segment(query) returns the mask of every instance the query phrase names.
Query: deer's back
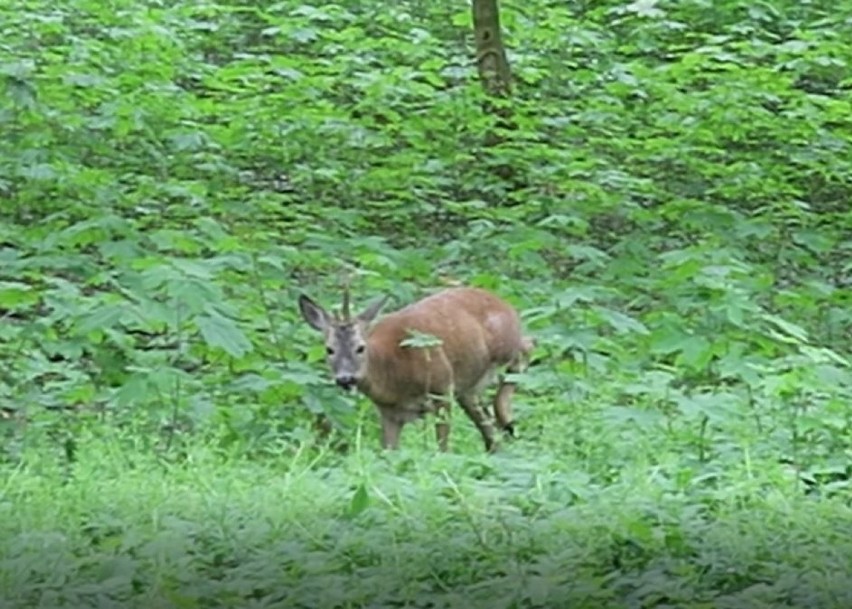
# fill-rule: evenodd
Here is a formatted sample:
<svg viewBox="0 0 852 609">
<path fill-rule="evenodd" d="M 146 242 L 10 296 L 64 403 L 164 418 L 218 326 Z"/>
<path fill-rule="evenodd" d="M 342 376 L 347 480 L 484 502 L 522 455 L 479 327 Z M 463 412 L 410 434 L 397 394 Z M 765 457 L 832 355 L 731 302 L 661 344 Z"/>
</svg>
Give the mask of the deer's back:
<svg viewBox="0 0 852 609">
<path fill-rule="evenodd" d="M 390 395 L 404 394 L 414 399 L 421 393 L 446 391 L 451 384 L 458 390 L 469 389 L 479 383 L 496 366 L 509 363 L 524 346 L 518 313 L 503 300 L 484 290 L 473 288 L 450 288 L 418 301 L 382 318 L 373 327 L 370 334 L 370 368 L 375 392 Z M 410 330 L 434 336 L 443 343 L 439 348 L 427 349 L 400 346 L 400 342 L 410 337 Z"/>
</svg>

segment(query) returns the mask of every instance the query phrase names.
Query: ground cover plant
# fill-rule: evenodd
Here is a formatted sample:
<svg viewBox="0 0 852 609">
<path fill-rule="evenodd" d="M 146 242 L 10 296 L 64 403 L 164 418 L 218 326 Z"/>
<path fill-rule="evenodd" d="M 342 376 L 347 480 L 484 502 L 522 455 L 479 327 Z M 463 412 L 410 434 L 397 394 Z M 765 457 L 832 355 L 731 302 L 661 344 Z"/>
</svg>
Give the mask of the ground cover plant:
<svg viewBox="0 0 852 609">
<path fill-rule="evenodd" d="M 0 340 L 0 469 L 0 586 L 3 607 L 847 607 L 851 605 L 852 307 L 852 100 L 852 4 L 815 1 L 504 2 L 499 6 L 514 86 L 495 112 L 477 75 L 470 6 L 455 2 L 242 3 L 123 0 L 118 2 L 13 0 L 0 6 Z M 388 292 L 394 309 L 444 285 L 466 283 L 492 289 L 520 309 L 538 348 L 514 400 L 518 437 L 496 455 L 484 455 L 476 429 L 456 410 L 449 454 L 437 454 L 431 424 L 411 427 L 399 452 L 380 453 L 377 417 L 366 400 L 344 395 L 329 383 L 322 344 L 298 315 L 300 291 L 337 303 L 344 269 L 359 305 Z"/>
</svg>

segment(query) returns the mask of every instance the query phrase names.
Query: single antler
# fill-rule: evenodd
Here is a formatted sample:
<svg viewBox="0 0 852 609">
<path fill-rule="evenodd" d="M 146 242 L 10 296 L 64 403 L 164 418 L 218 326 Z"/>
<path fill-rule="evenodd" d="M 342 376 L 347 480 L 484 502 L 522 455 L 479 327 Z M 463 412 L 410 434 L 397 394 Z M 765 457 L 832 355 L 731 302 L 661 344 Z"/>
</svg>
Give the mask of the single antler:
<svg viewBox="0 0 852 609">
<path fill-rule="evenodd" d="M 343 297 L 342 314 L 343 320 L 348 322 L 351 318 L 350 303 L 350 288 L 351 276 L 348 272 L 344 273 L 342 281 L 343 285 Z"/>
</svg>

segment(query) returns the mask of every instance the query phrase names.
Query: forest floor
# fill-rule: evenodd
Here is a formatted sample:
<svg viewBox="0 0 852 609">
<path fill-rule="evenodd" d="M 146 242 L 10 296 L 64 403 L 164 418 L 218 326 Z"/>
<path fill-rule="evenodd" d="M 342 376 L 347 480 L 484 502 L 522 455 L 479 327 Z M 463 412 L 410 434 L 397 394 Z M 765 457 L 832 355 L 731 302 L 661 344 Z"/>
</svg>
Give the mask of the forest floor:
<svg viewBox="0 0 852 609">
<path fill-rule="evenodd" d="M 407 428 L 401 451 L 382 455 L 366 435 L 344 456 L 305 449 L 260 459 L 227 455 L 198 439 L 183 446 L 180 462 L 147 452 L 128 450 L 127 443 L 105 433 L 81 443 L 72 466 L 42 451 L 6 477 L 0 502 L 2 607 L 479 607 L 852 607 L 852 539 L 852 512 L 846 500 L 809 493 L 787 465 L 752 461 L 745 449 L 739 462 L 718 463 L 699 472 L 662 439 L 657 444 L 635 432 L 632 459 L 616 441 L 552 453 L 541 446 L 573 443 L 571 428 L 554 426 L 532 441 L 519 439 L 494 456 L 482 454 L 472 431 L 457 425 L 453 453 L 437 454 L 430 442 L 428 426 Z"/>
</svg>

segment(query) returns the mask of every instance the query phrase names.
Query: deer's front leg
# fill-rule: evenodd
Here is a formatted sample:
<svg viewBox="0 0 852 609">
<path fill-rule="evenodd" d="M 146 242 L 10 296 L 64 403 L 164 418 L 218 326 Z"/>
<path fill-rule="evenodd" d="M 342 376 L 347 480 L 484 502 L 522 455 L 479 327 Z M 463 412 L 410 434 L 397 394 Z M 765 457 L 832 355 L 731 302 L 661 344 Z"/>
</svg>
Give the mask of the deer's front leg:
<svg viewBox="0 0 852 609">
<path fill-rule="evenodd" d="M 389 417 L 382 411 L 381 418 L 382 437 L 381 444 L 382 448 L 386 450 L 397 450 L 399 446 L 399 441 L 403 424 L 402 422 L 395 418 Z"/>
</svg>

